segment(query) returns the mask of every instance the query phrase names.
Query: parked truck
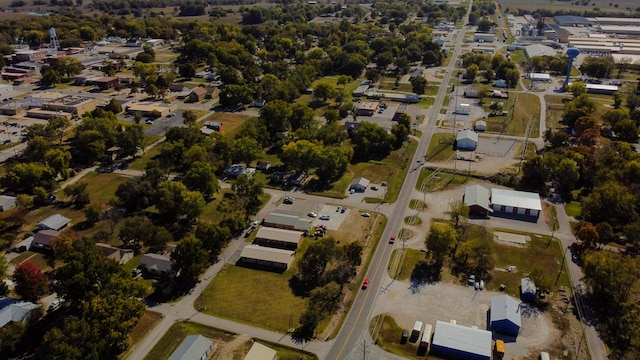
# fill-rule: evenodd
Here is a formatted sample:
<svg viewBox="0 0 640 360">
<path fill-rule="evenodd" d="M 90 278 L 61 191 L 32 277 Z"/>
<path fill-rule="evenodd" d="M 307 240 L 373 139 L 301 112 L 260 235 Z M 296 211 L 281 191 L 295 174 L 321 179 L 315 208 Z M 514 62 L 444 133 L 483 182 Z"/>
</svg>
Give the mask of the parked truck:
<svg viewBox="0 0 640 360">
<path fill-rule="evenodd" d="M 414 342 L 418 341 L 419 337 L 420 339 L 420 335 L 423 325 L 424 324 L 420 321 L 415 321 L 414 325 L 409 341 L 413 343 Z"/>
<path fill-rule="evenodd" d="M 426 324 L 424 328 L 421 340 L 419 346 L 424 349 L 427 350 L 429 346 L 431 340 L 432 330 L 432 325 L 430 324 Z"/>
</svg>

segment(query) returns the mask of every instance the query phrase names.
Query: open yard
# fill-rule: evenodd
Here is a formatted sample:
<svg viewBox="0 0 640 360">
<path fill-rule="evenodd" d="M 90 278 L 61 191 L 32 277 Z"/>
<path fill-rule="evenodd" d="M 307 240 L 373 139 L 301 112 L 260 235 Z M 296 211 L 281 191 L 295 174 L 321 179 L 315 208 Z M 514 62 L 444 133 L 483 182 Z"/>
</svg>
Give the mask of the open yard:
<svg viewBox="0 0 640 360">
<path fill-rule="evenodd" d="M 515 13 L 517 9 L 520 9 L 533 11 L 539 9 L 543 9 L 556 11 L 560 10 L 573 11 L 590 11 L 597 7 L 600 11 L 609 12 L 624 12 L 626 8 L 636 9 L 638 5 L 634 0 L 620 0 L 610 1 L 600 0 L 590 1 L 585 5 L 577 5 L 572 2 L 540 0 L 499 0 L 497 1 L 502 9 L 509 9 L 511 13 Z"/>
<path fill-rule="evenodd" d="M 526 136 L 526 131 L 530 122 L 533 121 L 530 136 L 533 138 L 539 137 L 539 128 L 540 100 L 536 95 L 530 94 L 520 94 L 515 94 L 515 98 L 508 101 L 503 101 L 505 106 L 504 110 L 510 111 L 507 116 L 503 116 L 487 117 L 485 120 L 487 124 L 487 128 L 486 132 L 498 133 L 507 135 L 522 136 Z M 489 107 L 492 101 L 496 101 L 495 99 L 488 98 L 484 99 L 485 106 L 485 111 L 490 112 Z"/>
<path fill-rule="evenodd" d="M 426 156 L 426 160 L 430 162 L 436 162 L 445 161 L 453 157 L 455 151 L 453 147 L 454 141 L 453 135 L 449 133 L 435 133 L 432 137 L 428 147 Z"/>
<path fill-rule="evenodd" d="M 222 122 L 224 129 L 223 133 L 230 138 L 233 138 L 240 130 L 242 124 L 249 118 L 248 116 L 231 113 L 220 112 L 214 113 L 208 116 L 204 121 Z"/>
</svg>

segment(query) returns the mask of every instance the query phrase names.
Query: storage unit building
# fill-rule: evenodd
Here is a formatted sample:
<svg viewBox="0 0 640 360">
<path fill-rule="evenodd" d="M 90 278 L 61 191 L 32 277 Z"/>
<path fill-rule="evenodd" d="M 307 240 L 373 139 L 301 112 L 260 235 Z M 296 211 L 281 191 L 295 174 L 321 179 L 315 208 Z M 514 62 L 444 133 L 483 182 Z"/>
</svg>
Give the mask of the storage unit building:
<svg viewBox="0 0 640 360">
<path fill-rule="evenodd" d="M 502 334 L 515 337 L 517 336 L 521 327 L 521 321 L 520 302 L 510 296 L 505 294 L 492 297 L 491 301 L 490 320 L 490 329 Z"/>
<path fill-rule="evenodd" d="M 290 250 L 286 250 L 256 245 L 248 244 L 242 251 L 240 257 L 240 263 L 248 265 L 255 265 L 272 269 L 279 271 L 286 271 L 293 261 L 295 252 Z"/>
<path fill-rule="evenodd" d="M 431 354 L 445 359 L 474 360 L 490 360 L 492 353 L 492 333 L 488 331 L 447 322 L 437 321 L 431 347 Z"/>
<path fill-rule="evenodd" d="M 368 179 L 361 177 L 354 179 L 349 188 L 350 192 L 352 190 L 356 192 L 365 192 L 370 182 Z"/>
<path fill-rule="evenodd" d="M 534 193 L 511 190 L 492 188 L 491 202 L 494 215 L 498 214 L 499 215 L 510 217 L 514 216 L 523 218 L 529 220 L 537 220 L 542 209 L 540 198 L 538 194 Z"/>
<path fill-rule="evenodd" d="M 302 231 L 302 232 L 307 231 L 311 226 L 313 220 L 311 219 L 302 217 L 300 213 L 279 210 L 270 212 L 266 217 L 263 222 L 263 226 L 282 229 Z"/>
<path fill-rule="evenodd" d="M 303 232 L 290 230 L 266 227 L 261 227 L 258 231 L 254 242 L 259 245 L 284 249 L 292 250 L 296 250 L 302 240 Z"/>
</svg>

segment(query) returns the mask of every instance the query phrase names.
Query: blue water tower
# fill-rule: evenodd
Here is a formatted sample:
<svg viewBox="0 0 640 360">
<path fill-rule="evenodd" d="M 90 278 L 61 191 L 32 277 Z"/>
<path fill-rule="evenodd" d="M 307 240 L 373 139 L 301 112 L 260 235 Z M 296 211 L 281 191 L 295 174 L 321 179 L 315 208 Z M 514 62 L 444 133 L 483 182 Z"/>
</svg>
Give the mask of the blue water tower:
<svg viewBox="0 0 640 360">
<path fill-rule="evenodd" d="M 569 79 L 574 59 L 580 54 L 580 50 L 577 48 L 569 48 L 566 53 L 569 58 L 569 62 L 565 81 L 564 82 L 563 87 L 565 88 L 567 87 L 569 83 Z"/>
</svg>

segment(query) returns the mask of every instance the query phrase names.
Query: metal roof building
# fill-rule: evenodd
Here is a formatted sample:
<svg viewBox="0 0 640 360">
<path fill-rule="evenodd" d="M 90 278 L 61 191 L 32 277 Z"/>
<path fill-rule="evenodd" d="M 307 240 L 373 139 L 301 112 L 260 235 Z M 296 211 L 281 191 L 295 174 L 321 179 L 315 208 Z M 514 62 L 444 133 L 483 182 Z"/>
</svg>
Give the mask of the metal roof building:
<svg viewBox="0 0 640 360">
<path fill-rule="evenodd" d="M 554 20 L 558 25 L 563 26 L 571 26 L 578 25 L 587 26 L 591 24 L 591 23 L 587 18 L 580 16 L 564 15 L 560 15 L 558 16 L 554 16 Z"/>
<path fill-rule="evenodd" d="M 542 207 L 539 195 L 535 193 L 503 189 L 493 188 L 491 196 L 491 202 L 494 215 L 496 214 L 500 214 L 508 216 L 516 216 L 537 219 L 539 217 Z"/>
<path fill-rule="evenodd" d="M 458 132 L 456 138 L 456 150 L 466 150 L 473 151 L 476 149 L 478 140 L 478 134 L 473 131 L 469 129 L 465 129 Z"/>
<path fill-rule="evenodd" d="M 273 211 L 268 214 L 264 220 L 263 225 L 267 227 L 279 228 L 291 230 L 306 231 L 310 228 L 313 220 L 306 218 L 302 217 L 300 213 L 293 212 L 281 210 Z"/>
<path fill-rule="evenodd" d="M 303 232 L 277 228 L 265 227 L 260 227 L 256 235 L 255 242 L 257 244 L 266 246 L 292 250 L 296 250 L 302 240 Z"/>
<path fill-rule="evenodd" d="M 257 265 L 278 270 L 287 270 L 293 261 L 295 252 L 293 251 L 250 244 L 245 246 L 240 255 L 240 262 L 249 265 Z"/>
<path fill-rule="evenodd" d="M 464 203 L 470 208 L 470 214 L 484 217 L 488 216 L 491 211 L 489 200 L 489 190 L 481 185 L 474 185 L 466 187 L 463 199 Z"/>
<path fill-rule="evenodd" d="M 527 57 L 529 59 L 536 56 L 549 56 L 554 57 L 557 53 L 552 47 L 544 45 L 538 44 L 531 44 L 533 45 L 528 45 L 524 47 L 525 53 Z"/>
<path fill-rule="evenodd" d="M 257 342 L 254 342 L 250 350 L 245 357 L 244 360 L 277 360 L 277 354 L 275 350 L 268 347 Z"/>
<path fill-rule="evenodd" d="M 359 178 L 354 179 L 349 188 L 349 190 L 352 190 L 356 192 L 365 192 L 365 191 L 368 186 L 370 182 L 369 180 L 363 177 L 359 177 Z"/>
<path fill-rule="evenodd" d="M 208 359 L 212 352 L 213 348 L 213 344 L 211 340 L 201 335 L 189 335 L 184 340 L 168 359 L 171 360 L 204 360 Z"/>
<path fill-rule="evenodd" d="M 437 321 L 431 347 L 431 354 L 447 359 L 482 360 L 490 360 L 492 353 L 492 333 L 488 331 L 441 321 Z"/>
<path fill-rule="evenodd" d="M 68 225 L 71 221 L 71 219 L 65 217 L 59 214 L 54 214 L 37 224 L 37 229 L 47 230 L 45 229 L 54 230 L 59 230 L 64 227 Z"/>
<path fill-rule="evenodd" d="M 492 297 L 491 301 L 490 320 L 490 329 L 502 334 L 517 337 L 518 334 L 521 327 L 521 320 L 520 305 L 519 301 L 505 294 Z"/>
<path fill-rule="evenodd" d="M 599 30 L 606 33 L 619 34 L 636 35 L 640 34 L 640 26 L 626 25 L 599 25 Z"/>
</svg>

